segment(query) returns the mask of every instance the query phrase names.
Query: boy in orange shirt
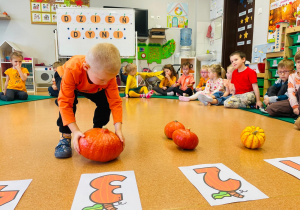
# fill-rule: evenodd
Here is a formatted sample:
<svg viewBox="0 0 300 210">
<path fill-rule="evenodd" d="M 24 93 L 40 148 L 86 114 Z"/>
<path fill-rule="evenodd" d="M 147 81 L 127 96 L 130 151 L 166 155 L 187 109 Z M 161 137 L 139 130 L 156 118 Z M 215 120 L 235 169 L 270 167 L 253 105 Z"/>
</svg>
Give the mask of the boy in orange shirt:
<svg viewBox="0 0 300 210">
<path fill-rule="evenodd" d="M 74 56 L 62 66 L 58 67 L 57 71 L 55 74 L 55 80 L 59 91 L 58 102 L 60 114 L 57 123 L 62 136 L 58 144 L 55 149 L 55 158 L 67 158 L 72 156 L 71 141 L 71 133 L 73 133 L 72 141 L 74 145 L 74 149 L 80 154 L 80 150 L 78 144 L 79 138 L 84 136 L 77 125 L 75 118 L 77 99 L 76 92 L 79 92 L 83 96 L 94 102 L 97 106 L 94 113 L 93 124 L 93 128 L 100 128 L 109 122 L 110 114 L 112 112 L 116 134 L 122 143 L 124 139 L 122 132 L 122 101 L 119 95 L 118 86 L 116 80 L 116 75 L 118 74 L 121 64 L 121 58 L 118 50 L 114 45 L 107 43 L 100 43 L 90 49 L 86 56 L 78 55 L 79 56 Z"/>
<path fill-rule="evenodd" d="M 28 96 L 25 83 L 26 83 L 27 78 L 29 75 L 27 68 L 25 68 L 21 67 L 23 59 L 22 53 L 17 51 L 11 53 L 11 57 L 10 55 L 12 67 L 8 69 L 3 73 L 6 74 L 6 83 L 5 81 L 3 92 L 0 92 L 0 100 L 7 101 L 12 101 L 17 99 L 22 100 L 27 100 Z"/>
</svg>

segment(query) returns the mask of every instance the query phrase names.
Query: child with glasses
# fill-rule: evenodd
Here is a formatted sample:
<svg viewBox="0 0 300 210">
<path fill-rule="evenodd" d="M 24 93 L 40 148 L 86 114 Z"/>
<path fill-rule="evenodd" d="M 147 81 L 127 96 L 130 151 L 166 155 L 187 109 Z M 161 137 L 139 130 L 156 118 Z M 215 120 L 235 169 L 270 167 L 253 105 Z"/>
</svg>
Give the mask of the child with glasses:
<svg viewBox="0 0 300 210">
<path fill-rule="evenodd" d="M 287 91 L 288 87 L 288 78 L 290 74 L 294 69 L 294 62 L 288 59 L 284 59 L 278 63 L 278 68 L 277 73 L 279 77 L 275 83 L 275 84 L 268 88 L 268 89 L 264 97 L 264 102 L 266 106 L 268 106 L 276 102 L 286 100 L 288 99 L 288 95 Z"/>
<path fill-rule="evenodd" d="M 279 101 L 267 107 L 266 111 L 272 116 L 291 117 L 297 117 L 295 124 L 298 128 L 299 130 L 300 128 L 300 119 L 299 115 L 300 111 L 299 103 L 300 97 L 300 51 L 298 51 L 295 56 L 294 59 L 296 63 L 296 68 L 297 70 L 294 74 L 294 65 L 290 66 L 290 68 L 287 67 L 283 70 L 278 70 L 280 74 L 279 75 L 285 74 L 289 74 L 288 79 L 287 91 L 288 93 L 288 100 Z M 290 69 L 290 73 L 286 72 Z"/>
<path fill-rule="evenodd" d="M 206 84 L 209 79 L 208 74 L 208 70 L 209 66 L 207 65 L 202 65 L 201 68 L 200 72 L 201 76 L 200 81 L 199 79 L 199 83 L 196 87 L 194 92 L 203 91 L 205 88 Z"/>
</svg>

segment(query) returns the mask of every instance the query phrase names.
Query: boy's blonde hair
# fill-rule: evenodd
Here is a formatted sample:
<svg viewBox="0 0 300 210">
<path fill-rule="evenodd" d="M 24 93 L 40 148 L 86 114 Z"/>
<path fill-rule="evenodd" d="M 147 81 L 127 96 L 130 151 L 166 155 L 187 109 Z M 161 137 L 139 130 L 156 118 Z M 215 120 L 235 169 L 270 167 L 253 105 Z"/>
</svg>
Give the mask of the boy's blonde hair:
<svg viewBox="0 0 300 210">
<path fill-rule="evenodd" d="M 219 64 L 213 64 L 209 66 L 209 70 L 214 73 L 217 73 L 218 76 L 224 79 L 226 74 L 226 72 L 224 68 Z"/>
<path fill-rule="evenodd" d="M 129 63 L 124 67 L 123 68 L 123 73 L 129 74 L 130 72 L 137 69 L 137 68 L 136 64 L 130 63 Z"/>
<path fill-rule="evenodd" d="M 298 50 L 295 55 L 294 58 L 295 63 L 297 60 L 300 60 L 300 50 Z"/>
<path fill-rule="evenodd" d="M 208 70 L 209 66 L 210 65 L 203 65 L 202 64 L 201 69 L 205 69 Z"/>
<path fill-rule="evenodd" d="M 294 70 L 294 62 L 291 60 L 286 58 L 282 60 L 278 63 L 278 68 L 287 68 L 291 70 Z"/>
<path fill-rule="evenodd" d="M 22 52 L 18 51 L 15 51 L 10 54 L 10 59 L 11 61 L 16 57 L 22 58 L 23 61 L 23 57 Z"/>
<path fill-rule="evenodd" d="M 119 51 L 113 44 L 107 43 L 99 43 L 92 47 L 88 52 L 85 59 L 87 63 L 91 68 L 99 70 L 105 70 L 110 72 L 111 73 L 118 73 L 121 67 L 121 60 Z"/>
<path fill-rule="evenodd" d="M 60 61 L 57 61 L 53 63 L 52 66 L 54 68 L 56 68 L 63 65 Z"/>
<path fill-rule="evenodd" d="M 228 72 L 233 72 L 235 69 L 231 63 L 227 68 L 227 72 L 230 71 Z"/>
</svg>

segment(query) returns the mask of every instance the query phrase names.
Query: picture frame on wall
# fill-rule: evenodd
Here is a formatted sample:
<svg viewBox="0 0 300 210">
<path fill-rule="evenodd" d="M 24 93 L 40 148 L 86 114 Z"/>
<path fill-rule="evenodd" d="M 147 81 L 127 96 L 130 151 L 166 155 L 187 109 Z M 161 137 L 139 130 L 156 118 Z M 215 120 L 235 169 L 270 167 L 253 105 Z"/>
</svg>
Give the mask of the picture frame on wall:
<svg viewBox="0 0 300 210">
<path fill-rule="evenodd" d="M 46 3 L 42 3 L 41 8 L 42 8 L 42 12 L 50 12 L 50 7 L 51 9 L 50 4 Z"/>
<path fill-rule="evenodd" d="M 30 8 L 31 20 L 31 24 L 41 24 L 56 25 L 57 23 L 57 17 L 56 13 L 58 8 L 75 7 L 73 8 L 80 7 L 89 7 L 90 3 L 90 0 L 80 1 L 71 0 L 67 1 L 63 0 L 54 0 L 56 1 L 50 0 L 43 0 L 42 2 L 39 0 L 30 0 Z"/>
<path fill-rule="evenodd" d="M 41 22 L 41 13 L 32 13 L 32 21 L 35 22 Z"/>
<path fill-rule="evenodd" d="M 36 12 L 41 10 L 40 3 L 32 2 L 31 3 L 31 10 L 32 12 Z"/>
</svg>

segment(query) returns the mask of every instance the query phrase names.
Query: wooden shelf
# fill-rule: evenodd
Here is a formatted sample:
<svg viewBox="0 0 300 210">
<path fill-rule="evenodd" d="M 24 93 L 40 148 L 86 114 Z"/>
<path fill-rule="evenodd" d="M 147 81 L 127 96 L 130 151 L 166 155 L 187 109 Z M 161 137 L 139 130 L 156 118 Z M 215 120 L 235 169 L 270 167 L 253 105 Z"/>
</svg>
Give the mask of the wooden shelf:
<svg viewBox="0 0 300 210">
<path fill-rule="evenodd" d="M 0 14 L 0 20 L 10 20 L 10 16 L 6 15 Z"/>
<path fill-rule="evenodd" d="M 149 37 L 155 39 L 162 39 L 166 38 L 165 31 L 165 30 L 169 28 L 151 28 L 150 30 Z M 156 35 L 155 33 L 160 33 L 160 35 Z"/>
</svg>

